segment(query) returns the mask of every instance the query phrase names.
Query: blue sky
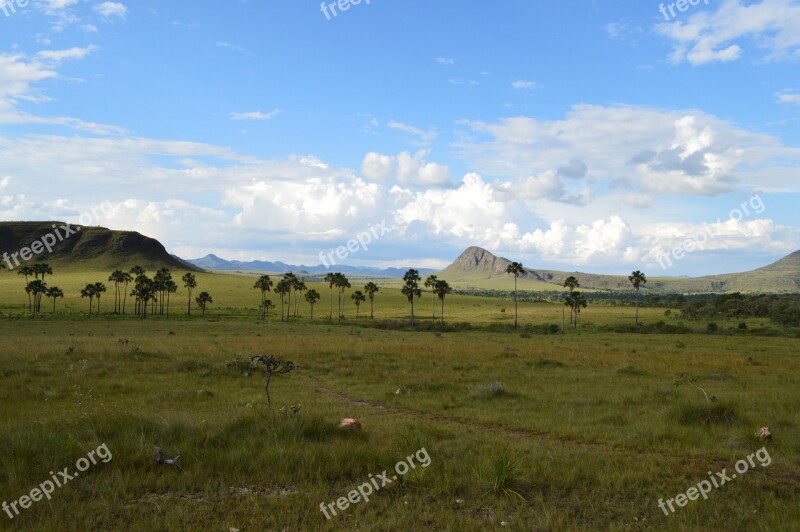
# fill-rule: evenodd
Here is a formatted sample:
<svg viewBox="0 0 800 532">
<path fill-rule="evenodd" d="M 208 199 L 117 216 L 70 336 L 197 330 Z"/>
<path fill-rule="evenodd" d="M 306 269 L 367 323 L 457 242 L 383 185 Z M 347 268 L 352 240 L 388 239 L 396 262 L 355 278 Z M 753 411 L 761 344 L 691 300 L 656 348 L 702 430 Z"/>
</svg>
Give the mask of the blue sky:
<svg viewBox="0 0 800 532">
<path fill-rule="evenodd" d="M 370 0 L 326 16 L 317 0 L 115 2 L 91 0 L 7 0 L 0 14 L 0 220 L 64 219 L 138 231 L 159 239 L 173 252 L 190 259 L 211 252 L 227 258 L 319 264 L 320 256 L 384 220 L 393 231 L 347 257 L 346 264 L 443 267 L 469 245 L 478 245 L 533 267 L 613 273 L 642 269 L 652 275 L 694 275 L 748 270 L 800 249 L 800 0 L 699 0 L 698 5 L 662 3 L 639 0 L 548 2 L 508 0 L 501 3 Z M 666 253 L 673 263 L 662 269 Z"/>
</svg>

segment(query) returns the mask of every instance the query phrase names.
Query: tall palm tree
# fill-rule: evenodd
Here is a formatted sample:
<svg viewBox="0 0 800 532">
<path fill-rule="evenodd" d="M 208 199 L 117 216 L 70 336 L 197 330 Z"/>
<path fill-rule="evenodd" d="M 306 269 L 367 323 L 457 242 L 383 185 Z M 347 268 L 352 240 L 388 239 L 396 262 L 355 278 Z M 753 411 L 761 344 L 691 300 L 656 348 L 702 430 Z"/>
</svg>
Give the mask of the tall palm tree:
<svg viewBox="0 0 800 532">
<path fill-rule="evenodd" d="M 570 276 L 565 279 L 563 286 L 568 288 L 571 296 L 576 288 L 580 287 L 580 284 L 576 277 Z M 573 322 L 574 308 L 570 305 L 571 310 L 570 319 L 570 324 L 574 323 Z"/>
<path fill-rule="evenodd" d="M 114 311 L 115 315 L 119 313 L 121 309 L 121 293 L 120 286 L 124 281 L 124 277 L 125 273 L 121 270 L 116 270 L 110 274 L 107 281 L 114 283 L 115 290 Z"/>
<path fill-rule="evenodd" d="M 292 293 L 296 288 L 297 284 L 299 281 L 293 272 L 289 272 L 284 275 L 283 281 L 286 281 L 288 289 L 286 293 L 287 299 L 287 308 L 286 321 L 288 322 L 290 318 L 291 308 L 291 297 Z"/>
<path fill-rule="evenodd" d="M 516 262 L 512 262 L 507 268 L 506 273 L 514 275 L 514 291 L 515 313 L 515 318 L 514 329 L 516 330 L 518 327 L 518 308 L 517 285 L 517 278 L 524 272 L 524 268 L 522 263 Z"/>
<path fill-rule="evenodd" d="M 321 297 L 319 293 L 314 289 L 312 289 L 305 293 L 305 300 L 309 303 L 310 307 L 310 317 L 312 321 L 313 319 L 314 305 L 318 302 Z"/>
<path fill-rule="evenodd" d="M 345 290 L 351 287 L 351 283 L 345 275 L 341 273 L 335 273 L 335 284 L 339 290 L 339 322 L 344 318 L 344 300 Z"/>
<path fill-rule="evenodd" d="M 414 297 L 421 297 L 421 290 L 419 287 L 419 282 L 421 278 L 417 269 L 409 269 L 405 274 L 403 278 L 404 283 L 405 283 L 401 291 L 408 300 L 411 305 L 411 326 L 414 327 Z"/>
<path fill-rule="evenodd" d="M 165 282 L 166 304 L 167 315 L 169 316 L 170 294 L 177 293 L 178 285 L 170 278 Z"/>
<path fill-rule="evenodd" d="M 133 281 L 133 278 L 131 274 L 127 272 L 123 272 L 122 279 L 124 286 L 122 292 L 122 306 L 121 311 L 124 316 L 126 308 L 126 303 L 128 292 L 128 287 L 129 283 Z"/>
<path fill-rule="evenodd" d="M 444 280 L 437 280 L 435 285 L 434 290 L 441 302 L 441 322 L 442 328 L 444 325 L 444 308 L 445 296 L 450 293 L 452 289 L 448 283 Z"/>
<path fill-rule="evenodd" d="M 646 275 L 643 272 L 636 270 L 628 277 L 629 280 L 632 284 L 636 291 L 636 306 L 635 323 L 638 324 L 639 297 L 640 290 L 641 286 L 647 283 Z"/>
<path fill-rule="evenodd" d="M 329 319 L 332 320 L 332 301 L 333 287 L 335 286 L 336 274 L 334 273 L 327 273 L 324 278 L 324 282 L 328 284 L 330 291 L 330 308 Z"/>
<path fill-rule="evenodd" d="M 369 282 L 364 286 L 364 290 L 370 300 L 370 319 L 374 319 L 374 300 L 375 294 L 379 292 L 379 287 L 373 282 Z"/>
<path fill-rule="evenodd" d="M 285 279 L 280 280 L 274 288 L 275 293 L 279 295 L 281 300 L 281 321 L 284 322 L 284 304 L 285 298 L 291 289 L 290 283 Z"/>
<path fill-rule="evenodd" d="M 308 289 L 304 281 L 298 280 L 293 286 L 293 288 L 297 293 L 295 300 L 294 317 L 299 317 L 299 313 L 300 297 L 303 293 L 307 291 Z"/>
<path fill-rule="evenodd" d="M 33 296 L 33 302 L 32 311 L 34 314 L 40 312 L 41 308 L 41 301 L 42 295 L 46 293 L 47 289 L 46 283 L 39 279 L 34 279 L 27 284 L 26 291 L 28 294 Z"/>
<path fill-rule="evenodd" d="M 17 274 L 25 277 L 25 286 L 27 292 L 27 287 L 29 283 L 29 277 L 35 273 L 32 267 L 28 266 L 23 266 L 19 268 Z M 32 312 L 32 303 L 31 294 L 28 290 L 29 308 L 29 312 L 33 313 Z"/>
<path fill-rule="evenodd" d="M 202 314 L 204 317 L 205 313 L 207 304 L 213 303 L 213 299 L 208 292 L 202 291 L 196 299 L 197 304 L 202 310 Z"/>
<path fill-rule="evenodd" d="M 40 275 L 43 282 L 47 273 L 52 275 L 53 271 L 49 264 L 45 263 L 36 263 L 31 267 L 37 280 Z"/>
<path fill-rule="evenodd" d="M 89 298 L 89 314 L 92 314 L 93 305 L 93 301 L 96 294 L 96 288 L 94 284 L 87 284 L 84 289 L 80 291 L 81 298 Z"/>
<path fill-rule="evenodd" d="M 585 297 L 578 291 L 574 291 L 567 296 L 565 300 L 565 305 L 570 307 L 571 311 L 571 317 L 574 315 L 574 323 L 571 318 L 571 325 L 573 322 L 576 329 L 577 327 L 577 319 L 581 308 L 587 308 L 588 303 Z"/>
<path fill-rule="evenodd" d="M 359 312 L 361 303 L 365 301 L 366 297 L 362 291 L 358 290 L 351 295 L 351 298 L 354 302 L 357 308 L 357 320 L 361 314 Z"/>
<path fill-rule="evenodd" d="M 188 272 L 183 275 L 182 280 L 184 282 L 184 286 L 188 291 L 188 315 L 191 316 L 191 312 L 192 292 L 197 286 L 195 275 L 190 272 Z"/>
<path fill-rule="evenodd" d="M 429 289 L 430 289 L 432 297 L 432 325 L 435 321 L 435 315 L 436 283 L 438 279 L 436 275 L 429 275 L 425 281 L 424 286 Z"/>
<path fill-rule="evenodd" d="M 107 290 L 104 284 L 100 282 L 96 282 L 94 285 L 95 292 L 95 296 L 97 300 L 97 313 L 100 314 L 100 304 L 101 294 L 106 292 Z"/>
<path fill-rule="evenodd" d="M 269 275 L 261 275 L 252 288 L 260 290 L 261 294 L 261 303 L 260 307 L 261 311 L 261 318 L 262 320 L 266 319 L 266 304 L 265 306 L 266 298 L 266 294 L 272 289 L 273 283 Z"/>
<path fill-rule="evenodd" d="M 56 302 L 57 298 L 63 298 L 65 293 L 59 288 L 54 286 L 54 287 L 47 288 L 45 295 L 49 298 L 53 298 L 53 314 L 56 309 Z"/>
</svg>

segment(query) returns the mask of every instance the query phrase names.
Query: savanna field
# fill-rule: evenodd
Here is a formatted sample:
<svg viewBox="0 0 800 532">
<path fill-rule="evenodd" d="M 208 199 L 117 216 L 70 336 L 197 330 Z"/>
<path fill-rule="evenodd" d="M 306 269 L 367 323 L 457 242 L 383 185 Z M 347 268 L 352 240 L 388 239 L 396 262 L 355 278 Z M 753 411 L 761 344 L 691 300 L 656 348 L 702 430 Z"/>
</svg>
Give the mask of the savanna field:
<svg viewBox="0 0 800 532">
<path fill-rule="evenodd" d="M 29 318 L 22 279 L 5 271 L 0 277 L 2 357 L 0 501 L 15 501 L 103 444 L 111 455 L 12 518 L 0 513 L 1 528 L 11 530 L 222 530 L 501 530 L 796 530 L 800 521 L 800 367 L 797 332 L 780 328 L 770 335 L 751 334 L 770 325 L 764 320 L 717 322 L 718 330 L 709 334 L 706 321 L 686 321 L 662 308 L 640 308 L 643 323 L 684 324 L 692 332 L 677 334 L 615 332 L 615 327 L 633 323 L 633 307 L 592 305 L 581 312 L 578 326 L 560 334 L 562 307 L 554 303 L 519 303 L 520 331 L 513 331 L 513 300 L 450 294 L 445 301 L 445 327 L 431 327 L 431 294 L 415 301 L 417 328 L 408 325 L 410 307 L 397 288 L 385 287 L 375 296 L 375 320 L 369 320 L 369 300 L 357 309 L 347 297 L 344 322 L 330 321 L 328 285 L 308 284 L 322 294 L 311 321 L 306 301 L 299 306 L 299 317 L 282 324 L 275 309 L 264 323 L 258 319 L 259 294 L 249 276 L 198 274 L 198 287 L 214 296 L 204 318 L 196 307 L 187 319 L 185 290 L 172 295 L 170 316 L 113 316 L 113 283 L 101 300 L 101 315 L 88 316 L 88 301 L 76 295 L 86 282 L 106 280 L 108 273 L 57 273 L 51 280 L 67 293 L 55 306 L 44 300 L 40 316 Z M 343 511 L 334 504 L 357 488 L 423 449 L 430 460 Z M 659 505 L 725 469 L 730 478 L 736 463 L 763 449 L 745 473 L 665 516 Z M 264 394 L 264 371 L 250 366 L 251 357 L 266 354 L 295 363 L 294 372 L 271 376 L 271 409 Z M 167 459 L 181 455 L 177 466 L 155 463 L 156 446 Z M 341 418 L 357 418 L 362 430 L 340 429 Z M 755 432 L 766 425 L 772 433 L 771 441 L 760 441 Z M 326 519 L 319 504 L 333 503 L 336 515 Z"/>
</svg>

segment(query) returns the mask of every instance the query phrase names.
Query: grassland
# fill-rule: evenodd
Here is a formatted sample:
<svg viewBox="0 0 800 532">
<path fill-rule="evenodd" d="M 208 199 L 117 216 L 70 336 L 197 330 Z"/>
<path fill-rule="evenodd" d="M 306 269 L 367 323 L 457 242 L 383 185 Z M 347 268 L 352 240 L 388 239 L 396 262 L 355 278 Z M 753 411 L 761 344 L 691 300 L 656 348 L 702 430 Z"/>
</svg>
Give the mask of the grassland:
<svg viewBox="0 0 800 532">
<path fill-rule="evenodd" d="M 592 530 L 796 530 L 800 521 L 800 361 L 796 334 L 772 337 L 734 333 L 737 323 L 719 323 L 722 334 L 705 334 L 705 323 L 687 322 L 689 334 L 621 334 L 608 330 L 632 322 L 633 308 L 589 306 L 568 334 L 540 334 L 535 326 L 561 323 L 561 307 L 547 304 L 519 305 L 524 332 L 512 332 L 513 302 L 506 300 L 448 295 L 445 310 L 447 323 L 471 322 L 472 328 L 413 330 L 406 326 L 409 307 L 398 291 L 387 287 L 376 299 L 376 328 L 365 319 L 354 320 L 355 306 L 348 299 L 345 323 L 327 322 L 328 287 L 314 286 L 323 296 L 311 322 L 304 302 L 300 318 L 287 324 L 273 316 L 265 323 L 256 319 L 259 296 L 250 277 L 198 274 L 198 290 L 209 290 L 216 300 L 205 317 L 186 318 L 184 291 L 175 296 L 171 319 L 87 315 L 88 303 L 75 295 L 84 284 L 107 279 L 107 272 L 58 274 L 47 282 L 61 286 L 68 295 L 55 312 L 30 319 L 21 277 L 7 273 L 0 274 L 0 336 L 3 340 L 0 445 L 0 502 L 15 500 L 104 442 L 113 454 L 111 462 L 99 464 L 12 520 L 0 513 L 0 527 L 11 530 L 178 529 L 229 530 L 405 529 L 416 530 Z M 658 500 L 671 498 L 739 460 L 765 446 L 753 433 L 767 425 L 775 436 L 766 446 L 773 462 L 745 474 L 667 517 L 658 507 Z M 335 500 L 422 447 L 430 454 L 431 467 L 415 470 L 371 498 L 326 521 L 318 505 Z M 272 378 L 273 409 L 266 408 L 262 375 L 247 366 L 247 358 L 267 352 L 296 362 L 296 371 Z M 698 376 L 697 384 L 717 399 L 710 404 L 695 387 L 673 385 L 680 372 Z M 180 469 L 154 463 L 153 447 L 182 456 Z M 681 321 L 657 308 L 640 310 L 644 323 Z M 342 417 L 355 417 L 364 424 L 361 432 L 339 430 L 337 424 Z M 420 322 L 430 321 L 430 294 L 416 305 Z M 101 308 L 113 309 L 110 285 Z M 280 411 L 282 405 L 299 405 L 299 413 Z M 766 325 L 752 320 L 750 330 Z"/>
</svg>

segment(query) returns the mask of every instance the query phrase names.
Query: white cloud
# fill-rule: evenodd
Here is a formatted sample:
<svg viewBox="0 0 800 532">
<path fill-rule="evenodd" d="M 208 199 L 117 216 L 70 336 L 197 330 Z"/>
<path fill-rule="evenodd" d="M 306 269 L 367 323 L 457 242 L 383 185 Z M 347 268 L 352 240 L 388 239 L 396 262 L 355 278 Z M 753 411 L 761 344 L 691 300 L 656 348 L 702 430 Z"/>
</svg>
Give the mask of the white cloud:
<svg viewBox="0 0 800 532">
<path fill-rule="evenodd" d="M 386 125 L 390 128 L 401 131 L 418 138 L 420 144 L 428 144 L 438 137 L 438 133 L 435 128 L 427 131 L 393 120 Z"/>
<path fill-rule="evenodd" d="M 441 65 L 447 66 L 451 66 L 455 63 L 454 59 L 450 58 L 440 57 L 436 57 L 436 62 Z"/>
<path fill-rule="evenodd" d="M 267 113 L 264 113 L 259 111 L 239 113 L 237 112 L 230 113 L 229 116 L 232 120 L 269 120 L 273 118 L 282 112 L 280 109 L 275 109 Z"/>
<path fill-rule="evenodd" d="M 63 50 L 44 50 L 37 53 L 36 56 L 41 59 L 55 62 L 59 62 L 70 59 L 81 59 L 98 50 L 98 46 L 91 45 L 83 48 L 75 47 Z"/>
<path fill-rule="evenodd" d="M 367 153 L 361 165 L 362 174 L 369 180 L 383 183 L 387 183 L 393 178 L 404 184 L 417 187 L 431 186 L 435 187 L 448 185 L 452 182 L 449 170 L 446 166 L 426 161 L 425 157 L 430 154 L 428 150 L 420 150 L 414 154 L 404 151 L 394 157 L 374 152 Z"/>
<path fill-rule="evenodd" d="M 78 4 L 79 0 L 46 0 L 46 7 L 52 10 L 59 9 L 63 9 L 72 5 Z"/>
<path fill-rule="evenodd" d="M 477 121 L 459 121 L 469 130 L 461 135 L 468 140 L 455 144 L 461 156 L 474 170 L 486 175 L 525 181 L 533 176 L 555 195 L 563 186 L 568 196 L 583 195 L 585 185 L 596 191 L 603 183 L 629 189 L 639 189 L 643 192 L 711 196 L 742 187 L 761 189 L 797 191 L 800 184 L 792 174 L 800 163 L 800 148 L 783 146 L 779 139 L 766 134 L 749 131 L 696 110 L 665 111 L 653 108 L 621 105 L 612 106 L 576 105 L 563 119 L 541 120 L 525 117 L 505 118 L 494 124 Z M 570 167 L 574 159 L 587 168 L 582 184 L 569 180 L 561 169 Z"/>
<path fill-rule="evenodd" d="M 518 80 L 511 83 L 512 86 L 515 90 L 530 91 L 541 87 L 537 82 L 533 81 Z"/>
<path fill-rule="evenodd" d="M 689 17 L 687 21 L 678 21 L 656 25 L 656 31 L 671 40 L 673 45 L 671 60 L 676 63 L 687 61 L 695 66 L 715 62 L 725 62 L 737 60 L 744 54 L 743 40 L 748 39 L 757 48 L 765 51 L 767 60 L 791 60 L 800 58 L 800 5 L 794 0 L 763 0 L 745 5 L 739 0 L 723 0 L 715 12 L 700 12 Z"/>
<path fill-rule="evenodd" d="M 116 2 L 106 1 L 94 6 L 94 10 L 97 14 L 106 19 L 110 19 L 114 17 L 125 18 L 128 11 L 127 7 L 122 2 Z"/>
<path fill-rule="evenodd" d="M 794 93 L 790 91 L 783 91 L 776 95 L 780 103 L 791 104 L 796 104 L 800 105 L 800 93 Z"/>
</svg>

